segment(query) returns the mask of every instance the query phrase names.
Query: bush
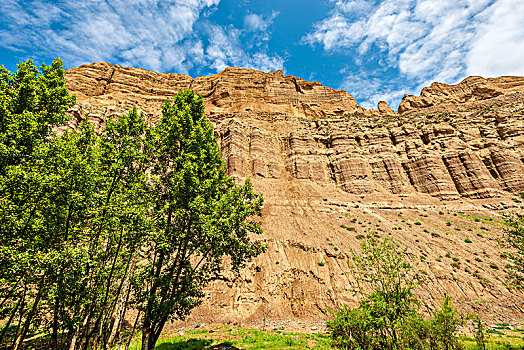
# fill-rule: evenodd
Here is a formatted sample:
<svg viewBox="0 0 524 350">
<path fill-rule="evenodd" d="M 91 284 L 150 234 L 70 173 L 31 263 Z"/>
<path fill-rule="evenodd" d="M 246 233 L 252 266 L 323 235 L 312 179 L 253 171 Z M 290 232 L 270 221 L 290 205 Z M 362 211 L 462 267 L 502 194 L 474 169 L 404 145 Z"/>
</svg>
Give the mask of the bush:
<svg viewBox="0 0 524 350">
<path fill-rule="evenodd" d="M 459 326 L 464 325 L 464 318 L 459 316 L 451 304 L 451 299 L 447 296 L 443 301 L 440 309 L 436 310 L 431 318 L 424 319 L 423 314 L 418 311 L 418 303 L 413 292 L 419 274 L 405 259 L 406 251 L 389 238 L 378 239 L 371 235 L 362 243 L 360 256 L 353 252 L 353 274 L 357 282 L 354 291 L 363 297 L 356 309 L 344 306 L 334 313 L 334 318 L 327 322 L 327 329 L 331 336 L 333 347 L 345 349 L 395 349 L 399 350 L 410 349 L 441 349 L 454 350 L 462 348 L 456 335 Z"/>
<path fill-rule="evenodd" d="M 347 306 L 343 306 L 342 310 L 335 312 L 335 318 L 326 322 L 327 331 L 331 334 L 332 341 L 332 345 L 339 348 L 348 349 L 372 349 L 377 347 L 378 343 L 375 335 L 369 331 L 372 325 L 373 318 L 366 309 L 360 308 L 351 309 Z"/>
<path fill-rule="evenodd" d="M 472 243 L 471 239 L 467 238 L 465 239 L 465 243 Z"/>
<path fill-rule="evenodd" d="M 507 228 L 505 231 L 505 244 L 513 250 L 508 252 L 506 254 L 511 261 L 510 267 L 508 273 L 512 283 L 516 287 L 524 289 L 524 217 L 515 214 L 507 218 L 506 222 Z M 521 192 L 521 196 L 524 197 Z"/>
</svg>

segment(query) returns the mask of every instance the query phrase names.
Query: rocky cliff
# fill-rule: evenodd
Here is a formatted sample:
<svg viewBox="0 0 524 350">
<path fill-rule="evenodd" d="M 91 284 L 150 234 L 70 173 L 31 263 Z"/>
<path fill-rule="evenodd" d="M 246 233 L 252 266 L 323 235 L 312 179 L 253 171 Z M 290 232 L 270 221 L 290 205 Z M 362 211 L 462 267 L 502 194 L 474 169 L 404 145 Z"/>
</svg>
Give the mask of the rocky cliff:
<svg viewBox="0 0 524 350">
<path fill-rule="evenodd" d="M 224 321 L 257 318 L 263 314 L 275 318 L 293 317 L 298 319 L 323 317 L 324 312 L 340 303 L 354 304 L 357 300 L 347 290 L 353 278 L 347 272 L 350 249 L 357 249 L 362 235 L 371 232 L 391 236 L 409 247 L 410 260 L 417 263 L 425 278 L 420 287 L 424 305 L 430 309 L 447 293 L 453 296 L 463 308 L 506 320 L 523 318 L 523 294 L 507 289 L 504 270 L 507 263 L 497 242 L 503 230 L 503 212 L 522 210 L 517 194 L 524 189 L 524 77 L 506 77 L 491 79 L 471 77 L 457 85 L 433 84 L 423 90 L 420 97 L 405 96 L 397 114 L 382 101 L 375 112 L 364 110 L 347 91 L 337 91 L 278 71 L 266 73 L 248 69 L 230 68 L 212 76 L 194 78 L 177 74 L 161 74 L 141 69 L 95 63 L 68 70 L 66 75 L 71 92 L 77 95 L 78 103 L 72 111 L 74 127 L 85 114 L 98 125 L 135 105 L 154 119 L 158 117 L 161 104 L 180 89 L 192 88 L 204 96 L 207 113 L 214 126 L 229 173 L 239 179 L 251 178 L 257 190 L 265 195 L 263 240 L 269 244 L 268 252 L 259 258 L 240 276 L 225 276 L 207 289 L 207 300 L 191 317 Z"/>
<path fill-rule="evenodd" d="M 399 106 L 399 113 L 404 114 L 409 114 L 453 112 L 465 112 L 482 109 L 498 107 L 522 102 L 524 91 L 524 77 L 512 76 L 505 76 L 497 78 L 490 78 L 486 79 L 478 76 L 472 76 L 455 85 L 450 85 L 436 82 L 427 87 L 423 88 L 420 96 L 405 95 Z"/>
</svg>

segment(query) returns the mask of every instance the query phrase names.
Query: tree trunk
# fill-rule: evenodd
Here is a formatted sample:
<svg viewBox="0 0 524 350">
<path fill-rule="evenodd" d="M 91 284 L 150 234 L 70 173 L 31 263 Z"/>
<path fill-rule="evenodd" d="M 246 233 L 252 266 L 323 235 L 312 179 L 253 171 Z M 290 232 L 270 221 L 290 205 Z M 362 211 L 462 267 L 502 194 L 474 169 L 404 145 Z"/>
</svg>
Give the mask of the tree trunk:
<svg viewBox="0 0 524 350">
<path fill-rule="evenodd" d="M 152 323 L 153 322 L 147 322 L 147 327 L 143 327 L 142 344 L 142 350 L 154 350 L 155 346 L 167 320 L 166 316 L 162 318 L 156 322 Z"/>
<path fill-rule="evenodd" d="M 13 347 L 13 350 L 19 350 L 24 339 L 31 324 L 32 319 L 36 313 L 38 305 L 44 291 L 45 273 L 41 279 L 38 290 L 37 295 L 29 312 L 27 316 L 21 331 L 17 338 Z"/>
<path fill-rule="evenodd" d="M 130 292 L 130 278 L 134 269 L 136 262 L 136 255 L 132 259 L 130 267 L 127 272 L 124 281 L 122 291 L 122 296 L 119 300 L 116 306 L 116 315 L 107 344 L 110 349 L 112 346 L 119 329 L 121 321 L 125 314 L 126 306 L 129 298 Z"/>
<path fill-rule="evenodd" d="M 58 323 L 59 303 L 59 298 L 55 296 L 55 301 L 53 318 L 52 329 L 52 335 L 51 337 L 52 341 L 52 345 L 54 349 L 58 349 Z"/>
<path fill-rule="evenodd" d="M 159 335 L 156 334 L 153 330 L 154 329 L 147 329 L 149 330 L 144 330 L 142 336 L 142 350 L 154 350 Z"/>
<path fill-rule="evenodd" d="M 13 309 L 10 316 L 8 320 L 4 325 L 2 331 L 0 335 L 0 345 L 4 344 L 3 343 L 3 340 L 6 334 L 8 329 L 10 326 L 16 315 L 16 313 L 20 307 L 21 305 L 23 309 L 23 302 L 25 299 L 25 288 L 23 294 Z"/>
<path fill-rule="evenodd" d="M 81 337 L 82 330 L 86 327 L 89 321 L 89 311 L 87 311 L 87 313 L 84 319 L 83 320 L 82 324 L 78 324 L 75 328 L 71 341 L 69 348 L 69 350 L 75 350 L 79 337 Z M 83 310 L 88 308 L 83 306 L 82 307 L 80 311 L 81 316 L 83 312 L 85 311 Z"/>
</svg>

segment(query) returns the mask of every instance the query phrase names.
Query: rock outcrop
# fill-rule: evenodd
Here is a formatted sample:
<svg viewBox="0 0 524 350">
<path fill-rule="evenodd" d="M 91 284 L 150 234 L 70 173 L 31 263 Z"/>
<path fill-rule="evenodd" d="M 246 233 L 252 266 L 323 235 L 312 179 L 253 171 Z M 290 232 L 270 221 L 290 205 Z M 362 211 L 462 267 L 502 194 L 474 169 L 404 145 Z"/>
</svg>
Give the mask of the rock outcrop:
<svg viewBox="0 0 524 350">
<path fill-rule="evenodd" d="M 407 96 L 402 100 L 399 116 L 385 103 L 379 104 L 377 115 L 360 107 L 348 92 L 335 90 L 276 71 L 265 73 L 249 69 L 229 68 L 213 76 L 193 78 L 177 74 L 161 74 L 144 70 L 97 63 L 68 70 L 66 76 L 71 92 L 77 95 L 78 103 L 72 111 L 72 128 L 85 114 L 98 125 L 135 105 L 155 120 L 165 99 L 181 89 L 191 88 L 202 94 L 230 175 L 240 179 L 251 178 L 256 189 L 265 195 L 263 239 L 270 248 L 239 276 L 226 276 L 209 287 L 205 303 L 191 316 L 224 321 L 255 318 L 271 310 L 271 317 L 318 318 L 327 309 L 342 303 L 354 304 L 356 300 L 348 290 L 352 277 L 346 273 L 351 249 L 358 248 L 361 237 L 371 232 L 391 236 L 407 245 L 411 258 L 428 277 L 420 287 L 426 306 L 431 309 L 447 292 L 466 309 L 481 312 L 491 317 L 522 318 L 522 294 L 506 290 L 503 273 L 488 266 L 506 266 L 506 258 L 500 254 L 496 236 L 502 232 L 502 212 L 522 210 L 516 198 L 524 186 L 524 77 L 489 78 L 472 77 L 455 86 L 436 83 L 423 90 L 420 97 Z M 444 256 L 455 256 L 460 263 Z M 475 244 L 464 243 L 469 237 Z"/>
<path fill-rule="evenodd" d="M 380 115 L 392 116 L 397 115 L 397 113 L 393 111 L 393 109 L 384 101 L 380 101 L 378 104 L 378 111 Z"/>
<path fill-rule="evenodd" d="M 522 101 L 524 92 L 524 77 L 512 76 L 507 76 L 496 78 L 484 78 L 477 76 L 472 76 L 467 78 L 455 85 L 450 85 L 436 82 L 427 87 L 423 88 L 420 96 L 405 95 L 399 106 L 399 113 L 402 114 L 438 113 L 464 111 L 470 111 L 481 108 L 490 108 L 513 101 Z M 497 97 L 502 97 L 498 99 L 493 99 Z"/>
<path fill-rule="evenodd" d="M 135 105 L 152 114 L 158 114 L 162 105 L 167 97 L 172 96 L 181 89 L 193 89 L 204 96 L 206 103 L 206 112 L 211 115 L 218 114 L 258 113 L 262 111 L 298 117 L 313 118 L 342 116 L 344 113 L 365 112 L 357 103 L 353 96 L 343 90 L 339 91 L 322 86 L 319 82 L 309 82 L 293 76 L 285 76 L 281 70 L 265 73 L 251 69 L 237 68 L 227 68 L 218 74 L 194 79 L 185 75 L 169 73 L 158 73 L 136 68 L 125 68 L 104 63 L 95 63 L 68 70 L 67 75 L 70 90 L 76 93 L 81 101 L 93 102 L 93 104 L 106 104 Z"/>
</svg>

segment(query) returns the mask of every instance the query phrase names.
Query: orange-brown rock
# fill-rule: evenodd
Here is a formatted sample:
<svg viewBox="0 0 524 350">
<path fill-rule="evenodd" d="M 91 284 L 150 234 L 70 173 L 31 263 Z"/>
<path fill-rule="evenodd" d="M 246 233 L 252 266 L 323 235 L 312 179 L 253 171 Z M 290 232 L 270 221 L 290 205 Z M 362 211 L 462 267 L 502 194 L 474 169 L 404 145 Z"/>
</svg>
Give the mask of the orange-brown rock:
<svg viewBox="0 0 524 350">
<path fill-rule="evenodd" d="M 336 90 L 322 86 L 319 82 L 309 82 L 293 76 L 285 76 L 281 70 L 266 73 L 250 69 L 238 68 L 228 68 L 215 75 L 193 79 L 189 76 L 170 73 L 158 73 L 136 68 L 125 68 L 118 65 L 113 66 L 107 63 L 94 63 L 67 70 L 67 76 L 69 89 L 78 94 L 80 100 L 95 101 L 99 104 L 116 102 L 122 105 L 135 105 L 150 113 L 158 113 L 166 98 L 174 95 L 181 89 L 193 89 L 205 97 L 207 114 L 240 113 L 248 113 L 262 111 L 299 117 L 328 117 L 341 116 L 345 113 L 366 112 L 357 103 L 353 96 L 343 90 Z"/>
<path fill-rule="evenodd" d="M 477 76 L 472 76 L 467 78 L 455 85 L 450 85 L 436 82 L 427 87 L 423 88 L 420 96 L 405 95 L 400 104 L 398 110 L 400 114 L 434 113 L 455 112 L 464 110 L 469 111 L 480 108 L 490 108 L 497 105 L 501 101 L 522 100 L 522 94 L 524 94 L 524 77 L 512 76 L 507 76 L 496 78 L 484 78 Z M 500 96 L 505 97 L 493 101 L 492 99 Z"/>
<path fill-rule="evenodd" d="M 502 232 L 502 213 L 522 210 L 513 199 L 524 189 L 524 98 L 518 99 L 524 78 L 510 77 L 491 79 L 472 77 L 455 86 L 436 84 L 423 90 L 421 97 L 405 97 L 401 105 L 402 115 L 395 115 L 383 103 L 375 117 L 360 107 L 349 93 L 335 90 L 276 71 L 265 73 L 249 69 L 229 68 L 213 76 L 193 78 L 177 74 L 160 74 L 146 70 L 95 63 L 67 71 L 68 87 L 78 98 L 78 104 L 71 111 L 73 128 L 84 114 L 98 125 L 135 105 L 155 120 L 165 99 L 183 88 L 192 88 L 202 94 L 229 173 L 240 181 L 249 177 L 265 198 L 262 239 L 268 244 L 268 252 L 260 256 L 239 276 L 226 274 L 207 289 L 204 303 L 192 315 L 193 319 L 221 321 L 257 319 L 267 314 L 272 318 L 323 318 L 326 310 L 342 303 L 356 304 L 357 300 L 348 289 L 353 280 L 347 272 L 351 249 L 358 249 L 361 237 L 371 232 L 392 237 L 408 246 L 409 257 L 427 277 L 420 286 L 421 300 L 428 308 L 434 307 L 445 294 L 451 295 L 462 309 L 481 313 L 492 318 L 524 320 L 523 293 L 507 290 L 502 271 L 508 262 L 497 244 L 497 238 Z M 499 270 L 490 269 L 490 263 L 499 266 Z M 458 262 L 444 256 L 457 257 Z"/>
<path fill-rule="evenodd" d="M 392 116 L 397 115 L 397 113 L 393 111 L 393 109 L 384 101 L 380 101 L 378 104 L 378 111 L 381 115 L 385 115 Z"/>
</svg>

